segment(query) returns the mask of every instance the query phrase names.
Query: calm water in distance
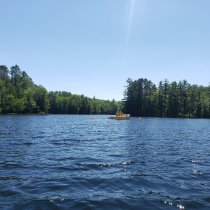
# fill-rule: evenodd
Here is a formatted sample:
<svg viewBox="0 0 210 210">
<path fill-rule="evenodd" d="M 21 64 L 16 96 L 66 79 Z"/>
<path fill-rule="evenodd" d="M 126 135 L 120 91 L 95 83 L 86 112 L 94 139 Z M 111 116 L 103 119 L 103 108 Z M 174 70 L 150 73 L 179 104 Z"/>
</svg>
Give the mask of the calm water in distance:
<svg viewBox="0 0 210 210">
<path fill-rule="evenodd" d="M 136 118 L 126 121 L 109 120 L 107 116 L 47 115 L 49 116 L 0 116 L 0 209 L 30 210 L 41 209 L 153 209 L 210 209 L 210 120 L 198 119 L 184 119 Z"/>
</svg>

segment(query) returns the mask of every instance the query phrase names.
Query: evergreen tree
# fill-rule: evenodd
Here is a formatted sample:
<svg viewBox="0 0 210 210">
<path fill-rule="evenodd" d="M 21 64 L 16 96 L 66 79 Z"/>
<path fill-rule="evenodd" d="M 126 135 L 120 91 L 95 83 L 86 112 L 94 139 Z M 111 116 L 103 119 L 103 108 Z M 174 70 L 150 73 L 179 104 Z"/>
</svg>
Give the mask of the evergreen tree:
<svg viewBox="0 0 210 210">
<path fill-rule="evenodd" d="M 170 117 L 188 117 L 205 118 L 210 117 L 210 86 L 206 87 L 194 85 L 190 85 L 186 80 L 180 81 L 179 83 L 175 82 L 169 83 L 168 80 L 160 81 L 158 87 L 157 87 L 150 81 L 146 79 L 142 79 L 134 80 L 128 79 L 126 89 L 124 93 L 123 110 L 133 116 L 147 116 Z"/>
<path fill-rule="evenodd" d="M 0 113 L 42 113 L 65 114 L 114 114 L 119 107 L 124 111 L 131 114 L 132 116 L 179 117 L 210 118 L 210 86 L 206 87 L 195 85 L 191 85 L 185 80 L 177 82 L 173 81 L 170 84 L 168 80 L 160 81 L 158 87 L 149 80 L 141 78 L 137 80 L 128 79 L 126 83 L 127 84 L 124 93 L 124 100 L 121 102 L 104 100 L 100 100 L 95 98 L 89 98 L 82 95 L 78 95 L 63 91 L 48 92 L 44 87 L 35 85 L 32 80 L 25 71 L 21 71 L 20 67 L 17 65 L 11 67 L 10 70 L 4 65 L 0 65 Z"/>
</svg>

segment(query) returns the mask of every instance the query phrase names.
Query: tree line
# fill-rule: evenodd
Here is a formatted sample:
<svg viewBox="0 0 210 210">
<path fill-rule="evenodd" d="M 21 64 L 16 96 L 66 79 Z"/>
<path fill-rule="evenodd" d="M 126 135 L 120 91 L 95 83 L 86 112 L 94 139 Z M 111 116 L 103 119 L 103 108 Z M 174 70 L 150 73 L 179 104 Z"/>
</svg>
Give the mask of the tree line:
<svg viewBox="0 0 210 210">
<path fill-rule="evenodd" d="M 128 79 L 126 88 L 124 94 L 124 99 L 122 103 L 114 100 L 101 100 L 94 98 L 90 98 L 83 95 L 78 95 L 63 91 L 52 91 L 48 92 L 43 86 L 35 84 L 25 71 L 22 71 L 18 65 L 13 66 L 9 69 L 4 65 L 0 65 L 0 113 L 4 114 L 13 113 L 41 113 L 64 114 L 115 114 L 120 105 L 124 112 L 129 113 L 133 116 L 156 117 L 179 117 L 202 118 L 210 118 L 210 86 L 207 87 L 189 84 L 186 80 L 169 82 L 168 80 L 160 81 L 157 86 L 149 80 L 141 78 L 137 80 Z"/>
<path fill-rule="evenodd" d="M 133 116 L 158 117 L 171 117 L 178 118 L 176 117 L 203 118 L 210 118 L 210 86 L 207 87 L 189 84 L 186 80 L 181 81 L 177 82 L 176 81 L 170 82 L 168 80 L 160 81 L 157 86 L 149 80 L 141 78 L 137 80 L 128 79 L 126 88 L 124 94 L 124 106 L 123 108 L 125 112 L 129 113 Z"/>
<path fill-rule="evenodd" d="M 34 84 L 32 80 L 25 71 L 21 71 L 20 67 L 17 65 L 13 66 L 9 69 L 4 65 L 0 65 L 0 113 L 4 114 L 13 113 L 42 113 L 65 114 L 114 114 L 117 109 L 119 104 L 114 100 L 111 101 L 107 100 L 101 100 L 93 98 L 86 97 L 83 95 L 78 95 L 63 91 L 63 92 L 58 91 L 54 92 L 48 92 L 43 86 Z"/>
</svg>

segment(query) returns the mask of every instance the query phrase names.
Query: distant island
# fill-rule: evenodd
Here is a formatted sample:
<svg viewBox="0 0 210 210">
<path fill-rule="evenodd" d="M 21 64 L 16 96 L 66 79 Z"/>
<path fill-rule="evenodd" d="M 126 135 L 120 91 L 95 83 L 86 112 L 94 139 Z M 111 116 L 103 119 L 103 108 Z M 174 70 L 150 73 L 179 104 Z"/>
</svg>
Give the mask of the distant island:
<svg viewBox="0 0 210 210">
<path fill-rule="evenodd" d="M 74 94 L 64 91 L 52 91 L 48 92 L 43 86 L 34 84 L 33 80 L 29 77 L 25 71 L 21 71 L 18 65 L 13 66 L 9 69 L 4 65 L 0 65 L 0 114 L 45 114 L 49 113 L 54 114 L 114 114 L 120 108 L 125 112 L 131 114 L 131 116 L 152 117 L 172 117 L 176 118 L 180 117 L 195 118 L 210 118 L 210 86 L 207 87 L 195 85 L 191 85 L 185 80 L 177 82 L 175 81 L 170 83 L 168 80 L 160 81 L 157 86 L 149 80 L 143 78 L 136 80 L 128 79 L 124 94 L 124 99 L 120 102 L 113 100 L 112 101 L 86 97 L 87 96 Z"/>
</svg>

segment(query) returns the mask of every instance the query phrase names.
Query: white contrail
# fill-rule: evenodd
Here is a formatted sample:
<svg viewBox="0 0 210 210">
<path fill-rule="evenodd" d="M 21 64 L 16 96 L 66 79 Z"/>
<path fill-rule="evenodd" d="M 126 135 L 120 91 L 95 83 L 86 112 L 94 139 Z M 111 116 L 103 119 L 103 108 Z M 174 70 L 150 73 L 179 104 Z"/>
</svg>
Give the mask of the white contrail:
<svg viewBox="0 0 210 210">
<path fill-rule="evenodd" d="M 128 17 L 126 26 L 126 30 L 125 43 L 124 50 L 123 59 L 125 60 L 127 56 L 127 53 L 130 39 L 131 31 L 132 24 L 133 20 L 133 16 L 134 12 L 135 2 L 137 0 L 128 0 L 128 4 L 127 5 L 129 10 L 128 14 L 127 18 Z"/>
</svg>

